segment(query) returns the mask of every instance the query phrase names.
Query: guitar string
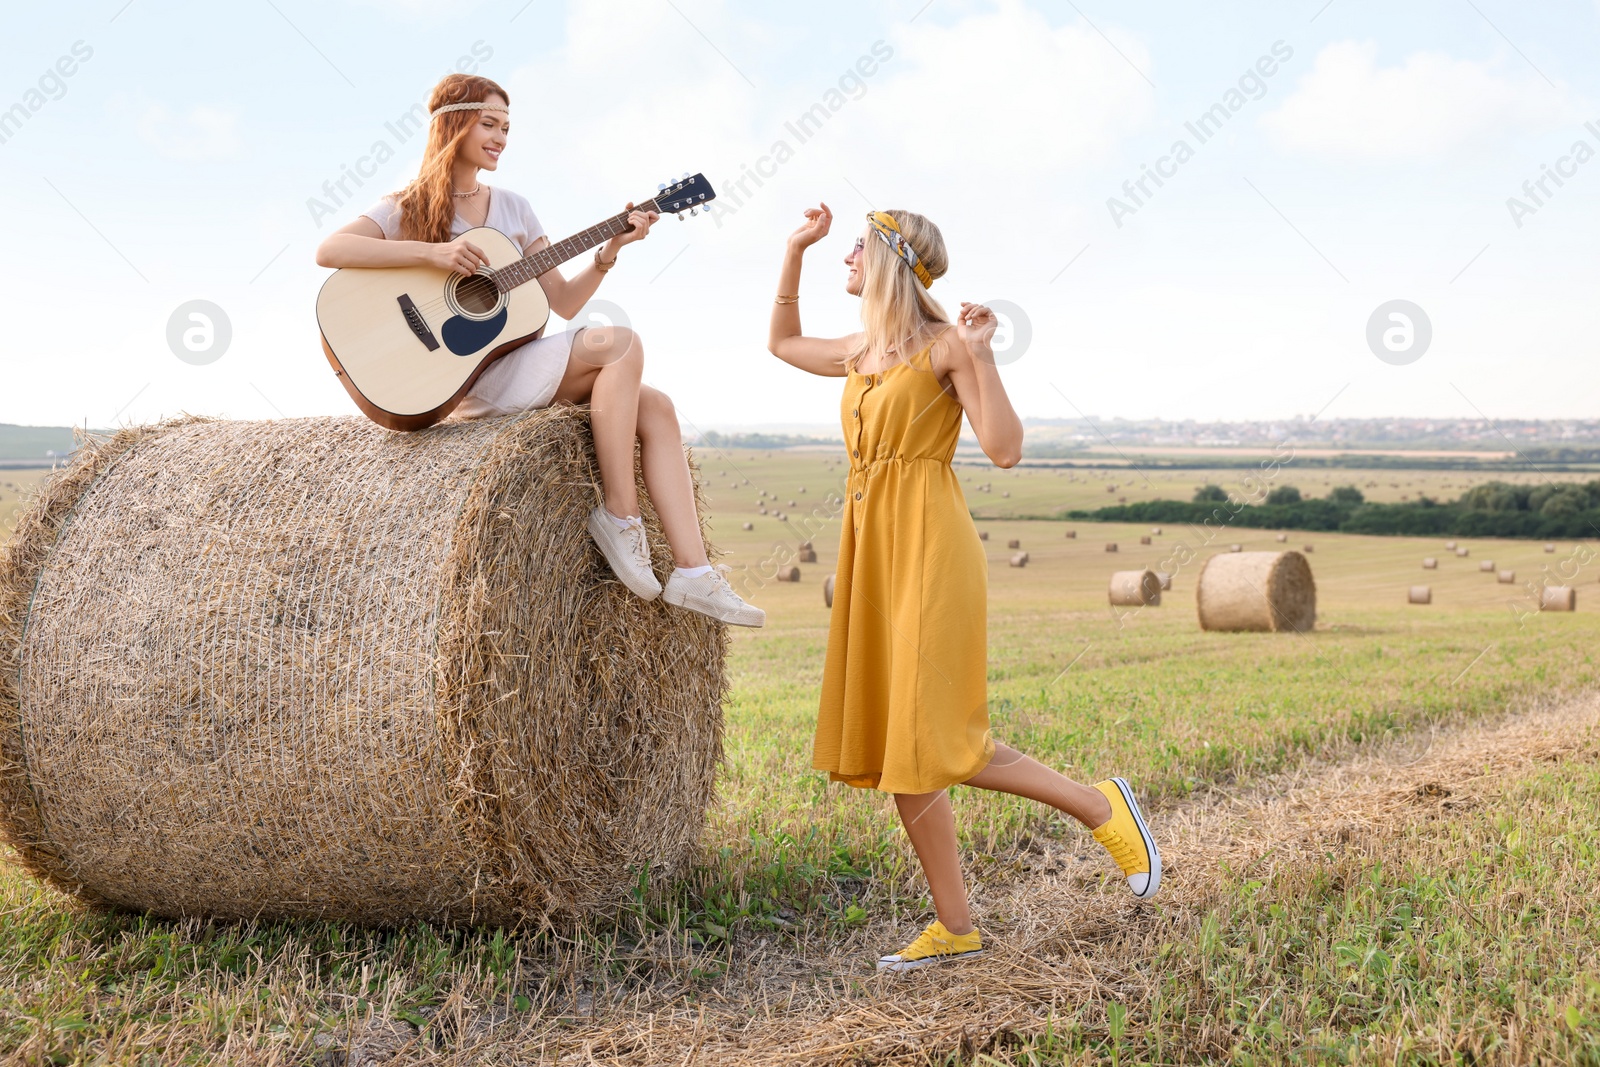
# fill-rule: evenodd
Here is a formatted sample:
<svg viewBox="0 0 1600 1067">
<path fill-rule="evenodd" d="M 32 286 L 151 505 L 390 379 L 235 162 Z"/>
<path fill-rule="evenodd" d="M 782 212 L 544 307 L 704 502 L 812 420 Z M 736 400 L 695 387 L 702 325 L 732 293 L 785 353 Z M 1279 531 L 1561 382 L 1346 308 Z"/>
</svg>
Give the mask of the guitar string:
<svg viewBox="0 0 1600 1067">
<path fill-rule="evenodd" d="M 482 278 L 495 284 L 498 290 L 502 275 L 515 278 L 518 272 L 533 269 L 537 261 L 551 257 L 564 247 L 577 242 L 578 246 L 558 259 L 554 259 L 545 267 L 532 273 L 500 291 L 508 293 L 514 288 L 530 281 L 621 232 L 628 232 L 625 227 L 628 213 L 638 210 L 653 210 L 666 215 L 657 201 L 669 194 L 660 195 L 557 242 L 530 256 L 525 256 L 500 268 L 493 268 L 486 274 L 463 276 L 463 280 L 471 278 Z M 412 305 L 427 318 L 451 309 L 450 300 L 440 297 Z M 598 233 L 600 238 L 590 243 L 584 243 L 589 236 Z M 619 223 L 625 226 L 613 232 L 606 228 Z"/>
</svg>

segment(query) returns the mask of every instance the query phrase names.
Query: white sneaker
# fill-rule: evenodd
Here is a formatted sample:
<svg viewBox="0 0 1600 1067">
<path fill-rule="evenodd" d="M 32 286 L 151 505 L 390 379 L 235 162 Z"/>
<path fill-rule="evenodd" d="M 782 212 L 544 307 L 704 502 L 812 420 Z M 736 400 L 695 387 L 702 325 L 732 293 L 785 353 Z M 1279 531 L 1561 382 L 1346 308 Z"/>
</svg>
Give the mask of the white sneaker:
<svg viewBox="0 0 1600 1067">
<path fill-rule="evenodd" d="M 593 508 L 588 520 L 588 530 L 618 578 L 634 593 L 645 600 L 653 600 L 662 593 L 662 587 L 652 571 L 646 535 L 642 521 L 619 529 L 603 505 Z"/>
<path fill-rule="evenodd" d="M 763 610 L 744 601 L 733 589 L 721 571 L 715 569 L 698 577 L 685 577 L 675 573 L 669 576 L 662 598 L 668 603 L 696 611 L 729 624 L 756 627 L 764 625 L 766 614 Z"/>
</svg>

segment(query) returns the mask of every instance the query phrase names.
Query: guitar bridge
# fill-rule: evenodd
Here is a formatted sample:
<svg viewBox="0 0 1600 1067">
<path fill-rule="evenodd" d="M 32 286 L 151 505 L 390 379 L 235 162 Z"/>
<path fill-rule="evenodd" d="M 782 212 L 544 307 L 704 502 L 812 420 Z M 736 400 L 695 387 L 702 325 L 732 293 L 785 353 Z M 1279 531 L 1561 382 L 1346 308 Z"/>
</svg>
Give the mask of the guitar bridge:
<svg viewBox="0 0 1600 1067">
<path fill-rule="evenodd" d="M 414 334 L 425 346 L 430 351 L 437 350 L 440 346 L 438 341 L 408 294 L 401 294 L 397 299 L 406 322 Z"/>
</svg>

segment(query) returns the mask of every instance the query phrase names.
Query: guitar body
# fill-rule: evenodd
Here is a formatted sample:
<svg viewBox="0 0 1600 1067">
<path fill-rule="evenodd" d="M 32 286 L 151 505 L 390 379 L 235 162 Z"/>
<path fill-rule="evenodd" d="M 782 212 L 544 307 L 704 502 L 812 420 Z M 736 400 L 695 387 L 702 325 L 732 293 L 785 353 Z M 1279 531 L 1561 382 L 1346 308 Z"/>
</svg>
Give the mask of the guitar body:
<svg viewBox="0 0 1600 1067">
<path fill-rule="evenodd" d="M 343 268 L 327 279 L 317 298 L 317 316 L 325 353 L 343 385 L 363 412 L 379 424 L 394 430 L 419 430 L 445 418 L 459 403 L 483 371 L 499 357 L 543 333 L 551 310 L 540 285 L 527 283 L 501 292 L 483 272 L 517 263 L 524 255 L 511 239 L 495 229 L 480 226 L 462 235 L 486 254 L 491 264 L 473 277 L 429 267 Z"/>
</svg>

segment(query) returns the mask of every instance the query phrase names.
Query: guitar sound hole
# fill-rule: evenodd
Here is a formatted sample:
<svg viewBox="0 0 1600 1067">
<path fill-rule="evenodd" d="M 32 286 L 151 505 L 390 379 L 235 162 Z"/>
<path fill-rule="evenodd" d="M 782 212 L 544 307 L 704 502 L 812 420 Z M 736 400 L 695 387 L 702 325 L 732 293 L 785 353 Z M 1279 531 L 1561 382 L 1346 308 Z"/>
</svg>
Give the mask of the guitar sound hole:
<svg viewBox="0 0 1600 1067">
<path fill-rule="evenodd" d="M 474 275 L 459 282 L 456 289 L 456 298 L 463 312 L 469 315 L 487 315 L 495 312 L 499 302 L 499 294 L 495 283 L 489 278 L 482 275 Z"/>
</svg>

